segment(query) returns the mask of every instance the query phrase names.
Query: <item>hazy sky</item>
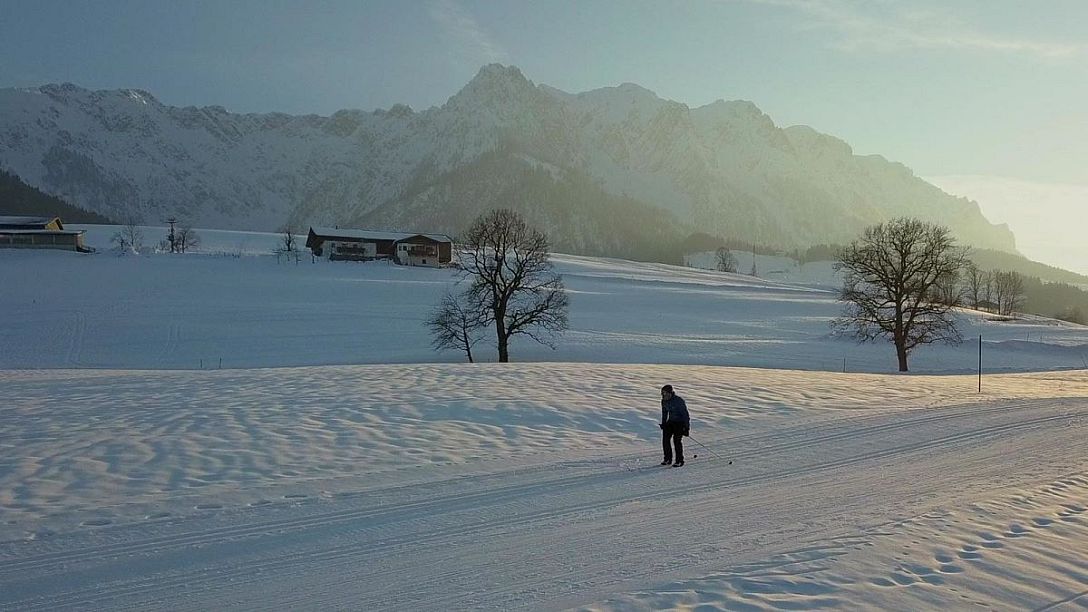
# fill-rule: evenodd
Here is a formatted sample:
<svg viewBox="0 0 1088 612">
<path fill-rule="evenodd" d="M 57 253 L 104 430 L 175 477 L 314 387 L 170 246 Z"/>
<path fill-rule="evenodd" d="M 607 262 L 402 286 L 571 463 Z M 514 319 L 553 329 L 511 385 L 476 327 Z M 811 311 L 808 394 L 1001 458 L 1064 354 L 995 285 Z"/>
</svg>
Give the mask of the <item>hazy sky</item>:
<svg viewBox="0 0 1088 612">
<path fill-rule="evenodd" d="M 662 96 L 696 106 L 718 99 L 751 99 L 780 125 L 807 124 L 847 140 L 859 153 L 878 153 L 906 164 L 922 176 L 992 176 L 1040 185 L 1088 185 L 1088 0 L 1023 1 L 1019 0 L 768 0 L 515 2 L 448 0 L 382 2 L 168 1 L 151 0 L 102 2 L 0 0 L 0 87 L 70 81 L 89 88 L 143 87 L 170 105 L 224 105 L 230 110 L 328 114 L 340 108 L 371 109 L 404 102 L 418 109 L 443 103 L 472 77 L 483 63 L 517 64 L 529 79 L 574 92 L 635 81 Z M 1079 215 L 1085 201 L 1057 205 Z"/>
</svg>

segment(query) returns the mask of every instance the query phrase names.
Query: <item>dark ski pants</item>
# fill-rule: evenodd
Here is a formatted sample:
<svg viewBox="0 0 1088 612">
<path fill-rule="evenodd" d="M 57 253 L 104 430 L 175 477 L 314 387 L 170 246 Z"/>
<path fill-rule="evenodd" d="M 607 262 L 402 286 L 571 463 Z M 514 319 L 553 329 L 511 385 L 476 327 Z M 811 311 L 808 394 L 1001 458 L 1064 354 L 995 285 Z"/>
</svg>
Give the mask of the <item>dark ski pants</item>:
<svg viewBox="0 0 1088 612">
<path fill-rule="evenodd" d="M 683 448 L 683 428 L 672 428 L 667 425 L 663 428 L 662 437 L 662 443 L 665 462 L 671 462 L 674 456 L 673 447 L 675 447 L 675 455 L 676 461 L 680 462 L 684 461 Z"/>
</svg>

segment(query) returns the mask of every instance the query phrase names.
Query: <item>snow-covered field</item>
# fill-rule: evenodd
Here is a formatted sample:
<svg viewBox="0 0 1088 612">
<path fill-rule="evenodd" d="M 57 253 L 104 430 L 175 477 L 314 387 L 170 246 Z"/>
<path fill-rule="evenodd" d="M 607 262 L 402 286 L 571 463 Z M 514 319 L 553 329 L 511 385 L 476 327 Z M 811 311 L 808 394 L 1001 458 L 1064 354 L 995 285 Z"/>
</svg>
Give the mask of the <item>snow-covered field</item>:
<svg viewBox="0 0 1088 612">
<path fill-rule="evenodd" d="M 986 335 L 983 393 L 971 374 L 978 344 L 920 349 L 911 376 L 893 375 L 894 357 L 886 345 L 860 347 L 829 335 L 826 322 L 838 311 L 832 292 L 682 268 L 566 256 L 555 258 L 572 292 L 571 331 L 555 351 L 520 343 L 513 364 L 461 364 L 456 354 L 434 354 L 419 320 L 454 279 L 451 272 L 369 264 L 279 264 L 266 253 L 276 238 L 257 235 L 227 256 L 238 234 L 207 232 L 204 255 L 139 257 L 0 250 L 0 609 L 355 609 L 362 610 L 561 609 L 1077 609 L 1088 605 L 1088 373 L 1081 362 L 1088 340 L 1085 329 L 1036 321 L 1007 324 L 964 313 L 965 335 Z M 668 381 L 687 399 L 694 420 L 684 469 L 660 468 L 657 388 Z"/>
<path fill-rule="evenodd" d="M 687 366 L 630 366 L 583 364 L 450 364 L 350 366 L 206 371 L 41 370 L 0 372 L 4 392 L 0 609 L 413 609 L 715 609 L 946 609 L 979 604 L 996 609 L 1029 609 L 1082 597 L 1088 572 L 1088 470 L 1088 373 L 1070 372 L 992 376 L 979 396 L 971 376 L 889 376 Z M 688 442 L 689 464 L 682 469 L 658 468 L 656 386 L 674 382 L 694 412 L 693 436 L 718 455 Z"/>
<path fill-rule="evenodd" d="M 0 368 L 60 368 L 191 369 L 232 368 L 375 363 L 459 362 L 465 358 L 456 352 L 435 353 L 423 321 L 444 292 L 457 282 L 456 271 L 403 267 L 385 263 L 320 262 L 280 263 L 269 253 L 279 239 L 275 235 L 202 231 L 204 254 L 132 256 L 13 250 L 0 251 Z M 829 321 L 841 311 L 834 292 L 690 268 L 561 255 L 554 258 L 571 294 L 571 329 L 554 350 L 529 342 L 516 343 L 510 352 L 515 361 L 701 364 L 836 371 L 850 371 L 889 372 L 896 370 L 895 351 L 886 343 L 858 346 L 852 339 L 832 337 Z M 982 313 L 966 313 L 962 327 L 968 342 L 958 347 L 935 346 L 918 349 L 911 362 L 914 372 L 973 372 L 977 365 L 977 335 L 984 335 L 984 366 L 990 371 L 1028 371 L 1087 367 L 1088 328 L 1043 320 L 1004 323 L 989 321 Z M 112 229 L 91 225 L 87 242 L 106 250 Z M 494 361 L 495 349 L 485 343 L 478 348 L 477 357 Z M 147 229 L 148 242 L 164 231 Z"/>
</svg>

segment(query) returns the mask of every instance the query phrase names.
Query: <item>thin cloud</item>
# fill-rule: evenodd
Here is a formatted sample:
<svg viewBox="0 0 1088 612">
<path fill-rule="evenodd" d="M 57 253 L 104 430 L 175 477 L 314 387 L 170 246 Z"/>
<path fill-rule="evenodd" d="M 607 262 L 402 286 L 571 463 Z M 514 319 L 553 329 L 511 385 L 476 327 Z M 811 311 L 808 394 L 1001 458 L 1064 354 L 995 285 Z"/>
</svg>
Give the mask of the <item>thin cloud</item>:
<svg viewBox="0 0 1088 612">
<path fill-rule="evenodd" d="M 458 53 L 465 59 L 477 65 L 492 63 L 509 63 L 509 56 L 505 50 L 493 40 L 466 9 L 452 0 L 432 0 L 429 4 L 429 14 L 455 46 Z"/>
<path fill-rule="evenodd" d="M 872 50 L 889 51 L 907 49 L 950 49 L 1031 54 L 1047 58 L 1069 57 L 1085 52 L 1085 45 L 1023 39 L 982 32 L 964 22 L 948 10 L 930 9 L 918 9 L 916 5 L 903 8 L 893 2 L 869 2 L 862 4 L 845 0 L 732 0 L 743 2 L 786 8 L 800 12 L 810 18 L 804 27 L 808 29 L 826 29 L 838 33 L 839 37 L 831 46 L 848 51 Z M 864 13 L 862 8 L 871 9 L 879 9 L 878 15 Z"/>
</svg>

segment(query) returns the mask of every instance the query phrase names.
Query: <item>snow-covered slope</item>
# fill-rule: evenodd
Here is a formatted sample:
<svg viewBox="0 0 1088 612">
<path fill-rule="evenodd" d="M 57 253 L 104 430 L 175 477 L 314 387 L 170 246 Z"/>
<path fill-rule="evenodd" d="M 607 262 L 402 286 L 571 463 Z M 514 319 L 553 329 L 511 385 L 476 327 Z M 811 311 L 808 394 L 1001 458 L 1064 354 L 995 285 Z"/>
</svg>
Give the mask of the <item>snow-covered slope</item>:
<svg viewBox="0 0 1088 612">
<path fill-rule="evenodd" d="M 0 368 L 54 368 L 73 367 L 168 368 L 237 367 L 459 361 L 464 358 L 455 352 L 435 353 L 423 322 L 441 295 L 459 280 L 456 271 L 404 267 L 383 263 L 309 262 L 282 264 L 268 254 L 276 245 L 277 235 L 226 231 L 202 231 L 202 253 L 116 257 L 107 250 L 114 227 L 89 225 L 88 243 L 103 250 L 89 257 L 63 252 L 0 250 L 0 346 Z M 510 353 L 518 361 L 709 364 L 820 370 L 890 372 L 895 370 L 895 354 L 888 344 L 864 345 L 833 336 L 828 323 L 840 312 L 836 291 L 684 267 L 556 254 L 555 262 L 571 294 L 571 328 L 555 350 L 530 342 L 517 342 Z M 1053 321 L 993 322 L 980 312 L 962 314 L 964 335 L 970 340 L 985 335 L 987 368 L 994 372 L 1081 367 L 1088 344 L 1088 328 Z M 910 363 L 919 372 L 968 372 L 977 366 L 977 341 L 957 347 L 933 346 L 918 349 Z M 487 334 L 477 357 L 495 359 Z M 148 243 L 157 243 L 166 230 L 145 228 Z"/>
<path fill-rule="evenodd" d="M 433 610 L 608 609 L 876 610 L 1025 609 L 1083 605 L 1088 529 L 1088 410 L 1085 372 L 997 375 L 979 395 L 970 376 L 883 376 L 687 366 L 613 366 L 594 364 L 444 364 L 352 366 L 216 371 L 0 371 L 5 400 L 0 406 L 0 608 L 16 610 Z M 673 382 L 693 411 L 693 436 L 716 455 L 689 441 L 685 468 L 659 468 L 657 386 Z"/>
<path fill-rule="evenodd" d="M 202 248 L 186 255 L 126 255 L 0 250 L 0 608 L 17 610 L 360 610 L 957 609 L 1055 609 L 1084 606 L 1088 542 L 1088 372 L 1083 371 L 1086 328 L 1036 321 L 1009 325 L 964 312 L 966 332 L 986 334 L 983 391 L 974 375 L 946 375 L 973 367 L 977 346 L 920 349 L 911 363 L 941 376 L 836 372 L 847 355 L 850 370 L 892 371 L 895 360 L 888 345 L 861 347 L 827 335 L 827 320 L 837 312 L 832 292 L 711 271 L 568 255 L 554 256 L 571 292 L 571 331 L 555 351 L 519 343 L 513 358 L 537 363 L 432 363 L 458 356 L 433 354 L 420 319 L 455 278 L 450 271 L 354 263 L 276 263 L 274 234 L 202 230 Z M 686 398 L 693 420 L 684 468 L 659 468 L 658 387 L 667 381 Z M 89 243 L 104 248 L 115 227 L 88 226 Z M 164 230 L 145 228 L 150 243 Z"/>
<path fill-rule="evenodd" d="M 385 227 L 417 227 L 457 234 L 479 210 L 504 205 L 523 210 L 551 232 L 557 247 L 582 253 L 622 254 L 625 242 L 648 248 L 656 241 L 675 241 L 694 229 L 784 246 L 849 240 L 862 226 L 897 215 L 914 215 L 946 224 L 970 244 L 1007 250 L 1015 246 L 1008 228 L 989 224 L 974 203 L 945 194 L 904 167 L 877 157 L 855 157 L 847 144 L 803 126 L 780 129 L 751 102 L 720 102 L 693 109 L 631 84 L 572 95 L 528 81 L 515 67 L 487 66 L 445 105 L 416 113 L 404 105 L 372 112 L 341 111 L 331 116 L 235 115 L 220 107 L 169 107 L 141 90 L 88 91 L 69 84 L 0 91 L 0 165 L 40 189 L 116 219 L 134 216 L 152 224 L 172 214 L 200 227 L 272 230 L 289 221 L 294 225 L 364 224 Z"/>
</svg>

